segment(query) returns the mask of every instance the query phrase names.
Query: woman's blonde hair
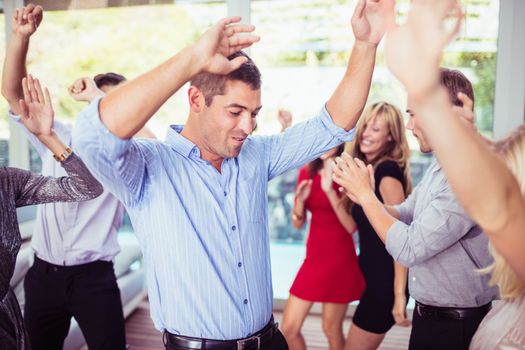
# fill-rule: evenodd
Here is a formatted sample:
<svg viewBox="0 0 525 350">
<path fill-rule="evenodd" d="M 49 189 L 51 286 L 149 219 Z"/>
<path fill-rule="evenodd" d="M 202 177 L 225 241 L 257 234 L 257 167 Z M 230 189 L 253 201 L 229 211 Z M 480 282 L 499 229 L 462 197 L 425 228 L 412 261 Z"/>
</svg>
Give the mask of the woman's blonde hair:
<svg viewBox="0 0 525 350">
<path fill-rule="evenodd" d="M 358 122 L 356 131 L 356 135 L 353 141 L 347 145 L 346 151 L 353 157 L 366 161 L 366 157 L 361 151 L 359 146 L 363 138 L 363 134 L 367 124 L 376 118 L 383 118 L 387 126 L 389 138 L 384 148 L 378 156 L 370 162 L 374 167 L 386 160 L 391 160 L 397 163 L 403 172 L 405 183 L 405 195 L 408 195 L 412 189 L 412 184 L 410 176 L 410 168 L 409 163 L 410 151 L 406 137 L 402 114 L 400 110 L 395 106 L 386 102 L 377 102 L 367 107 Z"/>
<path fill-rule="evenodd" d="M 495 143 L 495 150 L 503 157 L 505 162 L 516 178 L 519 184 L 522 195 L 525 197 L 525 124 L 519 127 L 507 137 Z M 494 258 L 494 263 L 481 271 L 487 273 L 492 273 L 490 282 L 499 286 L 501 299 L 511 300 L 517 297 L 525 294 L 525 283 L 517 276 L 504 259 L 490 243 L 490 250 Z"/>
</svg>

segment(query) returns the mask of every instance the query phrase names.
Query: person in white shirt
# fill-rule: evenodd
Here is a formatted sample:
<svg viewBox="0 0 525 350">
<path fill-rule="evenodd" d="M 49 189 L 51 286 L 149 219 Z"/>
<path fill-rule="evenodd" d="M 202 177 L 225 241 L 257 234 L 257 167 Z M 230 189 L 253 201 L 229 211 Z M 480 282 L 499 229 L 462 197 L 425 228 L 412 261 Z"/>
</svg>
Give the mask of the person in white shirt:
<svg viewBox="0 0 525 350">
<path fill-rule="evenodd" d="M 125 349 L 125 330 L 121 299 L 112 261 L 119 251 L 117 232 L 122 223 L 125 211 L 123 206 L 109 191 L 104 191 L 98 198 L 80 203 L 52 203 L 39 205 L 32 240 L 32 247 L 35 253 L 35 262 L 28 272 L 24 282 L 25 297 L 24 318 L 32 348 L 49 350 L 62 348 L 70 327 L 71 317 L 77 321 L 90 349 Z M 27 75 L 25 64 L 30 38 L 42 21 L 43 11 L 41 7 L 30 4 L 20 9 L 16 9 L 12 26 L 12 36 L 7 49 L 2 82 L 2 93 L 9 103 L 11 118 L 18 122 L 21 113 L 18 101 L 23 98 L 21 80 Z M 77 100 L 89 102 L 124 81 L 124 77 L 114 73 L 107 73 L 97 76 L 95 80 L 87 78 L 78 79 L 69 89 L 70 95 Z M 55 177 L 66 176 L 65 170 L 54 160 L 53 155 L 43 144 L 20 123 L 23 131 L 42 159 L 42 174 Z M 69 148 L 75 148 L 75 142 L 72 136 L 72 126 L 54 120 L 53 129 Z"/>
</svg>

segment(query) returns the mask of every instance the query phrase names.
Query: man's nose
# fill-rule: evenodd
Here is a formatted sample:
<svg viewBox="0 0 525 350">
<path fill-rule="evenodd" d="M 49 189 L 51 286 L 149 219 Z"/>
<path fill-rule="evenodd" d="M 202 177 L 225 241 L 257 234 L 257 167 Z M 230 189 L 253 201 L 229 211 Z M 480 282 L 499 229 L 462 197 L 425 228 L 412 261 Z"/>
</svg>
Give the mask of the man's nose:
<svg viewBox="0 0 525 350">
<path fill-rule="evenodd" d="M 409 118 L 406 124 L 406 129 L 411 130 L 413 130 L 413 118 Z"/>
<path fill-rule="evenodd" d="M 247 113 L 244 113 L 246 114 L 243 114 L 239 122 L 238 127 L 247 135 L 251 134 L 255 126 L 255 118 L 252 118 L 251 114 Z"/>
</svg>

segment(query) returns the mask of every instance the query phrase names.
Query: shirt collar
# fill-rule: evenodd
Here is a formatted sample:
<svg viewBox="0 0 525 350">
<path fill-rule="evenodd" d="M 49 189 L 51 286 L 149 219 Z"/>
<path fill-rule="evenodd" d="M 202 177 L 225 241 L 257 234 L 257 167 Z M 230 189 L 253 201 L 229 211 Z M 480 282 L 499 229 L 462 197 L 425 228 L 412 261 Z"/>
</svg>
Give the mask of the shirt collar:
<svg viewBox="0 0 525 350">
<path fill-rule="evenodd" d="M 195 156 L 200 157 L 200 152 L 196 145 L 186 138 L 179 133 L 183 130 L 184 125 L 170 125 L 167 131 L 165 142 L 169 144 L 173 149 L 185 157 L 189 157 L 193 153 Z"/>
<path fill-rule="evenodd" d="M 432 156 L 433 158 L 429 166 L 429 169 L 430 167 L 432 173 L 435 173 L 440 171 L 441 170 L 441 166 L 439 162 L 438 162 L 436 157 L 435 159 L 434 153 Z"/>
</svg>

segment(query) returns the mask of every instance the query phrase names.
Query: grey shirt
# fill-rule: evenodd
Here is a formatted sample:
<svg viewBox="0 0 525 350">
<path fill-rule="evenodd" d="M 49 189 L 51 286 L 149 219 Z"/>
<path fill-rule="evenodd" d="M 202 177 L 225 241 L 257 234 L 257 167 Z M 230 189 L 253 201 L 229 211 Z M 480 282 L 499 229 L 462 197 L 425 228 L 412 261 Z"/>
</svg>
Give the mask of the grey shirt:
<svg viewBox="0 0 525 350">
<path fill-rule="evenodd" d="M 444 307 L 474 307 L 486 304 L 498 297 L 497 288 L 488 286 L 489 276 L 478 274 L 477 269 L 488 266 L 492 261 L 488 248 L 488 239 L 478 226 L 469 218 L 453 193 L 439 164 L 434 159 L 420 183 L 406 201 L 396 207 L 400 214 L 400 219 L 387 232 L 386 248 L 395 260 L 409 268 L 409 290 L 412 297 L 423 304 Z"/>
<path fill-rule="evenodd" d="M 16 212 L 17 207 L 58 201 L 71 202 L 93 199 L 102 193 L 103 189 L 99 182 L 93 177 L 80 159 L 74 153 L 61 164 L 69 176 L 54 178 L 36 175 L 24 170 L 13 168 L 0 168 L 0 348 L 24 350 L 29 347 L 19 306 L 16 297 L 10 288 L 9 283 L 14 271 L 16 256 L 20 248 L 21 241 Z"/>
</svg>

